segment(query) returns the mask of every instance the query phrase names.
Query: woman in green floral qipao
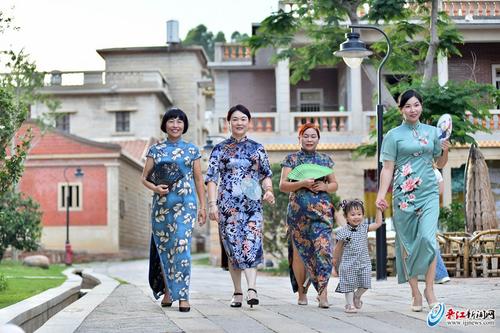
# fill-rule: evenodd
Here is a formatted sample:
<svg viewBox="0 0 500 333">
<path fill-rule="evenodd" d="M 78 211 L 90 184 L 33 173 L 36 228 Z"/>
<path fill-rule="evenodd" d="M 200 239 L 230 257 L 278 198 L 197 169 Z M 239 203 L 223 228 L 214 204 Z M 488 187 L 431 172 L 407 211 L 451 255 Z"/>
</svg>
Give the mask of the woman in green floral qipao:
<svg viewBox="0 0 500 333">
<path fill-rule="evenodd" d="M 437 224 L 439 213 L 439 190 L 432 164 L 435 159 L 438 168 L 442 168 L 448 162 L 448 141 L 439 142 L 437 127 L 420 123 L 419 119 L 422 112 L 422 98 L 415 90 L 408 90 L 400 95 L 399 102 L 399 107 L 403 117 L 403 123 L 399 126 L 390 130 L 386 135 L 382 143 L 380 160 L 384 164 L 380 177 L 380 186 L 377 197 L 376 206 L 384 211 L 389 206 L 384 198 L 392 181 L 393 183 L 393 219 L 396 232 L 396 267 L 399 283 L 409 282 L 412 292 L 412 311 L 422 311 L 422 296 L 418 287 L 418 275 L 425 275 L 425 284 L 424 295 L 431 309 L 438 303 L 433 288 L 436 265 L 437 244 L 436 240 Z"/>
</svg>

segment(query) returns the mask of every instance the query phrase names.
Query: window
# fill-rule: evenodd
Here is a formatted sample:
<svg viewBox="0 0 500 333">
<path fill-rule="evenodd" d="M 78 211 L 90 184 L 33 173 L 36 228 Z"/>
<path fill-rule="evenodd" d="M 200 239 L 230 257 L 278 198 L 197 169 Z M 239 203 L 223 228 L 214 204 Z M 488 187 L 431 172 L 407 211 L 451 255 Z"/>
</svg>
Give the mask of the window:
<svg viewBox="0 0 500 333">
<path fill-rule="evenodd" d="M 69 210 L 82 210 L 82 183 L 60 183 L 58 191 L 58 210 L 66 210 L 67 206 L 67 203 L 69 203 Z"/>
<path fill-rule="evenodd" d="M 304 112 L 317 112 L 321 110 L 323 103 L 323 89 L 298 89 L 298 107 L 299 111 Z"/>
<path fill-rule="evenodd" d="M 119 112 L 115 112 L 115 121 L 116 119 L 115 126 L 115 131 L 118 132 L 129 132 L 130 130 L 130 112 L 128 111 L 117 111 Z"/>
<path fill-rule="evenodd" d="M 70 131 L 70 115 L 68 114 L 58 114 L 56 117 L 56 128 L 59 130 L 69 133 Z"/>
<path fill-rule="evenodd" d="M 492 65 L 492 84 L 498 89 L 500 89 L 500 64 L 496 64 L 498 65 Z M 497 105 L 497 109 L 500 109 L 500 105 Z"/>
</svg>

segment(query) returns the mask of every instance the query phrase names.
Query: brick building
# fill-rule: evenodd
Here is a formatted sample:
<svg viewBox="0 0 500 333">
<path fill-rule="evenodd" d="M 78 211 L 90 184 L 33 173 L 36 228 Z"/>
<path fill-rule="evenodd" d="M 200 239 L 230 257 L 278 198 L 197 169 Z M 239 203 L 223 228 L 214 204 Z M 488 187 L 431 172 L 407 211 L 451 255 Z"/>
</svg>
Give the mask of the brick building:
<svg viewBox="0 0 500 333">
<path fill-rule="evenodd" d="M 149 219 L 151 195 L 141 182 L 142 164 L 138 158 L 124 152 L 120 145 L 93 141 L 57 130 L 48 130 L 43 133 L 33 122 L 27 122 L 21 129 L 21 133 L 29 127 L 33 128 L 34 137 L 25 166 L 25 171 L 19 185 L 20 191 L 31 196 L 38 202 L 43 213 L 42 221 L 43 227 L 42 242 L 44 249 L 55 250 L 63 250 L 66 237 L 66 199 L 69 194 L 69 231 L 70 241 L 75 252 L 115 253 L 121 250 L 128 250 L 144 254 L 148 251 L 150 232 Z M 76 178 L 74 171 L 79 167 L 84 175 Z"/>
</svg>

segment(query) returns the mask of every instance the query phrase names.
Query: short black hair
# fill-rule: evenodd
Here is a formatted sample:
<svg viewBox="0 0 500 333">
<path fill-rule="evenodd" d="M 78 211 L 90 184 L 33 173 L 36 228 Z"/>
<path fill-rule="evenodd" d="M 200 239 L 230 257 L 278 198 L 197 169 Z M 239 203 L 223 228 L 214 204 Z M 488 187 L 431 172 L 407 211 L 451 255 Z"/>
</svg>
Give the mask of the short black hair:
<svg viewBox="0 0 500 333">
<path fill-rule="evenodd" d="M 423 103 L 423 99 L 421 95 L 416 91 L 412 89 L 409 89 L 400 94 L 400 95 L 398 99 L 398 105 L 400 109 L 404 107 L 408 100 L 412 98 L 413 97 L 417 98 L 421 105 Z"/>
<path fill-rule="evenodd" d="M 341 203 L 341 207 L 343 210 L 344 217 L 347 217 L 348 212 L 354 209 L 360 209 L 364 216 L 365 211 L 364 209 L 364 205 L 362 201 L 358 199 L 355 199 L 351 200 L 343 200 Z"/>
<path fill-rule="evenodd" d="M 230 119 L 233 113 L 237 111 L 239 111 L 246 115 L 250 121 L 251 117 L 251 115 L 249 110 L 243 105 L 239 104 L 236 105 L 230 108 L 227 114 L 227 118 L 226 116 L 227 121 L 230 121 Z"/>
<path fill-rule="evenodd" d="M 189 125 L 188 119 L 186 114 L 181 109 L 177 108 L 173 108 L 169 109 L 164 115 L 162 119 L 161 126 L 161 130 L 165 133 L 167 133 L 166 128 L 166 124 L 168 120 L 177 118 L 182 121 L 183 121 L 184 125 L 183 134 L 187 132 Z"/>
</svg>

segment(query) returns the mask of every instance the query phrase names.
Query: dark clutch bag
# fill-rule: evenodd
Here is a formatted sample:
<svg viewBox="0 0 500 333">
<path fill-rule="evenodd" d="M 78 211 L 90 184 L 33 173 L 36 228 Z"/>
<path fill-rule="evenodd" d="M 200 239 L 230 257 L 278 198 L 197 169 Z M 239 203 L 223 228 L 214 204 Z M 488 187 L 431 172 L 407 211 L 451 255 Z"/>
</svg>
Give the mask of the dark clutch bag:
<svg viewBox="0 0 500 333">
<path fill-rule="evenodd" d="M 165 163 L 155 167 L 152 171 L 147 178 L 148 181 L 153 183 L 156 185 L 167 185 L 170 189 L 173 185 L 184 177 L 184 175 L 181 171 L 176 163 Z"/>
</svg>

